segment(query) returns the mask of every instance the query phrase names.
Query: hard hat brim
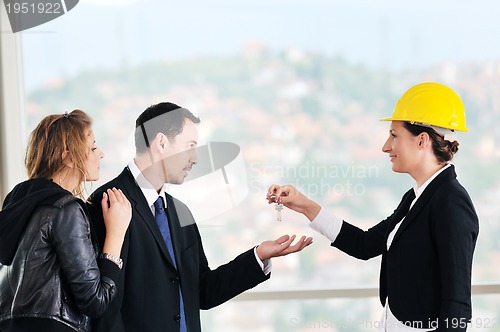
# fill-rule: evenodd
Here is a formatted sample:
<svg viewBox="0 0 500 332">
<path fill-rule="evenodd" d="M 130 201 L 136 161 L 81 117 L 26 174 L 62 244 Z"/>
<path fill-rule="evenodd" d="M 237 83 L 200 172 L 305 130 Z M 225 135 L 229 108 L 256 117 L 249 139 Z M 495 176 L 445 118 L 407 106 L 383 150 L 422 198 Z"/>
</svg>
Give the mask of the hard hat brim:
<svg viewBox="0 0 500 332">
<path fill-rule="evenodd" d="M 391 117 L 387 117 L 383 118 L 380 118 L 379 121 L 390 121 L 395 120 Z"/>
</svg>

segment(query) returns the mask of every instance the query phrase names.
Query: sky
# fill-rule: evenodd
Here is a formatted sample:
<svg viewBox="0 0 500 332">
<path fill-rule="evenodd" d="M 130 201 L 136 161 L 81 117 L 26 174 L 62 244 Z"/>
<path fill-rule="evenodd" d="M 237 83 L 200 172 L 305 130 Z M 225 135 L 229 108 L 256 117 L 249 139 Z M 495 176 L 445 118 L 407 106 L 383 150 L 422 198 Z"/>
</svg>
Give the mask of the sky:
<svg viewBox="0 0 500 332">
<path fill-rule="evenodd" d="M 239 53 L 248 42 L 256 41 L 266 44 L 270 49 L 278 51 L 290 47 L 297 47 L 311 52 L 344 57 L 348 62 L 395 70 L 421 68 L 442 62 L 500 61 L 500 21 L 496 17 L 500 9 L 500 2 L 494 0 L 460 1 L 447 0 L 410 2 L 394 0 L 252 0 L 215 0 L 210 2 L 197 0 L 176 1 L 162 0 L 83 0 L 72 10 L 61 17 L 40 26 L 21 32 L 26 84 L 28 89 L 35 88 L 49 78 L 63 74 L 74 74 L 86 68 L 117 66 L 151 61 L 210 55 L 230 55 Z"/>
</svg>

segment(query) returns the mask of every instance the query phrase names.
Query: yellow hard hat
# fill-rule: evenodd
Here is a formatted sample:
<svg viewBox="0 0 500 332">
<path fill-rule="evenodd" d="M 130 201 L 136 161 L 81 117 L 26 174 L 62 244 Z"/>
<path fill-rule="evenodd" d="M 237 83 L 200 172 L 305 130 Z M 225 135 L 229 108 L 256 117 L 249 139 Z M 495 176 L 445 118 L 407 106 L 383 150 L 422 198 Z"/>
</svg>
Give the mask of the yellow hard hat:
<svg viewBox="0 0 500 332">
<path fill-rule="evenodd" d="M 438 83 L 429 82 L 416 85 L 407 90 L 398 101 L 391 117 L 379 119 L 382 121 L 404 121 L 412 123 L 435 126 L 460 131 L 467 132 L 465 112 L 464 106 L 459 96 L 453 90 L 446 86 Z"/>
</svg>

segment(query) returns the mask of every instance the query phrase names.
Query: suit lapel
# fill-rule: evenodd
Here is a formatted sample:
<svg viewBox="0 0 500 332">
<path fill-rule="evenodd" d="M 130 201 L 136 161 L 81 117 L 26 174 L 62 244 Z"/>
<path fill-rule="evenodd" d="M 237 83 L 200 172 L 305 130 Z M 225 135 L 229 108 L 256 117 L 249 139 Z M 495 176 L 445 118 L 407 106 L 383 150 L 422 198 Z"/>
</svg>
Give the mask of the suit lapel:
<svg viewBox="0 0 500 332">
<path fill-rule="evenodd" d="M 392 225 L 388 230 L 386 236 L 390 235 L 389 234 L 400 221 L 404 218 L 408 211 L 412 202 L 415 197 L 415 194 L 413 189 L 409 189 L 404 195 L 401 203 L 400 204 L 392 217 Z"/>
<path fill-rule="evenodd" d="M 127 195 L 130 201 L 132 208 L 140 218 L 134 222 L 144 222 L 149 229 L 160 248 L 162 253 L 168 261 L 170 265 L 174 268 L 174 266 L 163 238 L 157 224 L 154 216 L 143 194 L 130 171 L 126 168 L 122 173 L 124 186 L 129 195 Z"/>
<path fill-rule="evenodd" d="M 454 166 L 452 165 L 447 169 L 440 174 L 430 183 L 417 200 L 413 206 L 408 212 L 401 225 L 396 233 L 392 242 L 396 241 L 408 226 L 416 217 L 419 213 L 432 197 L 437 189 L 444 183 L 451 180 L 451 179 L 456 178 L 456 174 L 454 170 Z"/>
</svg>

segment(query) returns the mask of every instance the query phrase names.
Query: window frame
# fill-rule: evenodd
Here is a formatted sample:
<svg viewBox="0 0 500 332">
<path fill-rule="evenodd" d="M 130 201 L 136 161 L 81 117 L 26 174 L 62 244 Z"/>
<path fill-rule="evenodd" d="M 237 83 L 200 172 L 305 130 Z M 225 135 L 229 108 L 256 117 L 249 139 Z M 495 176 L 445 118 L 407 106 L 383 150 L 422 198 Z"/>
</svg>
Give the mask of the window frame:
<svg viewBox="0 0 500 332">
<path fill-rule="evenodd" d="M 26 177 L 23 160 L 24 156 L 25 142 L 24 133 L 25 129 L 24 116 L 24 94 L 22 68 L 21 34 L 17 33 L 12 33 L 11 28 L 8 23 L 9 21 L 4 5 L 0 5 L 0 203 L 2 203 L 5 196 L 14 186 Z"/>
</svg>

